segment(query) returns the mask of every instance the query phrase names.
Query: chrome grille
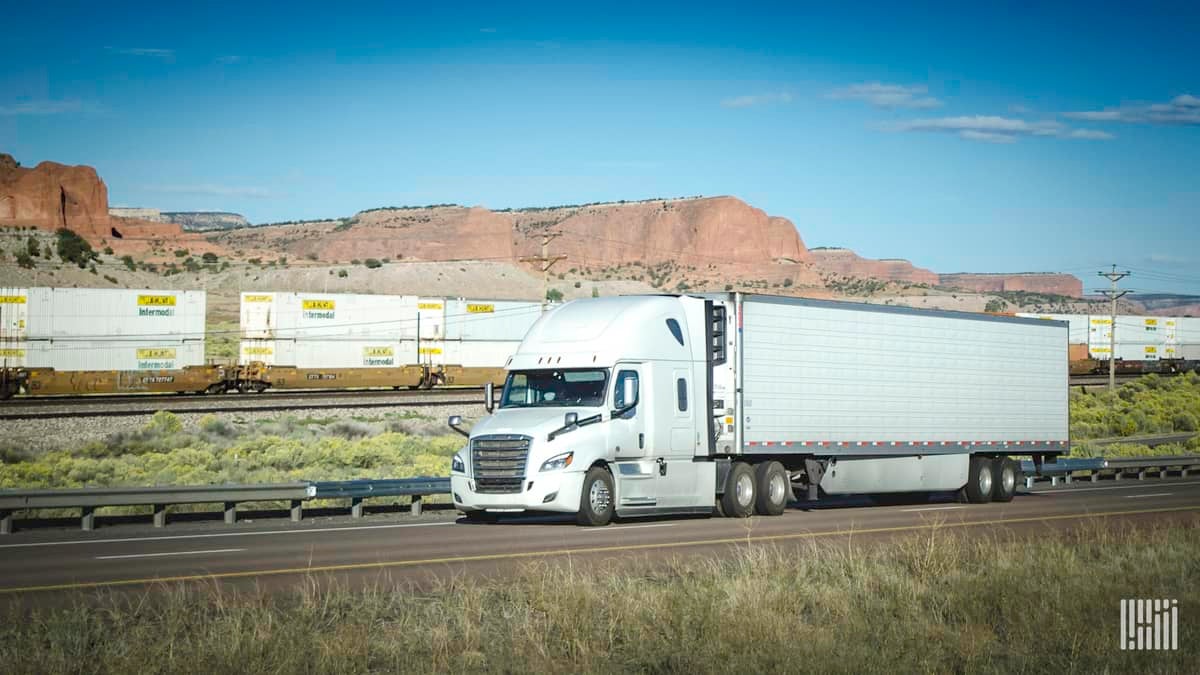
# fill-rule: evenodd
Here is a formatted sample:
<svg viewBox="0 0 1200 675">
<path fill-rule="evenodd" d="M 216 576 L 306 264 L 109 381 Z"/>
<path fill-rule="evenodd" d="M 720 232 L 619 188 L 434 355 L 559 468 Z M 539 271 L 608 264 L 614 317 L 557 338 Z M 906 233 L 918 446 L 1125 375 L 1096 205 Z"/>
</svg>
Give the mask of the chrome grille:
<svg viewBox="0 0 1200 675">
<path fill-rule="evenodd" d="M 525 470 L 531 440 L 529 436 L 509 435 L 481 436 L 472 440 L 472 469 L 477 493 L 505 494 L 520 493 L 525 479 Z"/>
</svg>

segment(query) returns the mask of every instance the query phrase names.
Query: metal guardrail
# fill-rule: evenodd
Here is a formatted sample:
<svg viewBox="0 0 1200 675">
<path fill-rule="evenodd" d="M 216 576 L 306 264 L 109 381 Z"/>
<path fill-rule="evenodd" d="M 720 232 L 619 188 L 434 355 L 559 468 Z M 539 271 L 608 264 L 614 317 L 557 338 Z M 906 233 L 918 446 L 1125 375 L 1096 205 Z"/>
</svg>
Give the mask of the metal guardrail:
<svg viewBox="0 0 1200 675">
<path fill-rule="evenodd" d="M 1069 484 L 1078 479 L 1085 479 L 1092 483 L 1102 480 L 1121 480 L 1127 477 L 1135 477 L 1140 480 L 1145 479 L 1147 475 L 1156 475 L 1160 478 L 1165 478 L 1172 472 L 1186 478 L 1191 472 L 1200 472 L 1200 455 L 1178 455 L 1170 456 L 1114 458 L 1061 458 L 1055 463 L 1042 463 L 1040 473 L 1032 461 L 1026 460 L 1021 462 L 1026 488 L 1031 488 L 1039 480 L 1048 480 L 1053 487 L 1061 482 Z"/>
<path fill-rule="evenodd" d="M 237 505 L 244 502 L 287 501 L 290 505 L 290 516 L 293 521 L 302 520 L 303 502 L 315 499 L 351 499 L 351 516 L 363 516 L 363 501 L 370 497 L 411 496 L 411 511 L 415 515 L 422 513 L 422 497 L 450 493 L 450 479 L 446 477 L 418 477 L 420 478 L 305 482 L 279 484 L 195 486 L 136 488 L 90 488 L 63 490 L 0 490 L 0 535 L 13 532 L 13 511 L 49 508 L 81 508 L 81 529 L 92 530 L 95 526 L 95 509 L 99 507 L 149 505 L 153 507 L 154 527 L 166 526 L 166 507 L 173 504 L 220 503 L 224 505 L 224 521 L 230 525 L 236 522 Z M 1021 461 L 1027 489 L 1039 481 L 1049 481 L 1053 487 L 1082 477 L 1094 482 L 1105 479 L 1120 480 L 1126 477 L 1141 479 L 1154 474 L 1163 479 L 1173 472 L 1185 477 L 1191 472 L 1200 472 L 1200 455 L 1115 458 L 1061 458 L 1056 462 L 1042 464 L 1039 472 L 1031 460 Z"/>
<path fill-rule="evenodd" d="M 238 503 L 285 501 L 289 503 L 291 521 L 301 521 L 303 513 L 303 502 L 314 499 L 351 498 L 351 515 L 361 517 L 363 513 L 362 501 L 369 497 L 408 496 L 412 498 L 411 509 L 416 516 L 421 513 L 423 496 L 450 493 L 450 478 L 422 477 L 421 478 L 284 483 L 280 484 L 192 486 L 90 488 L 59 490 L 0 490 L 0 534 L 10 534 L 13 528 L 13 512 L 20 510 L 58 508 L 81 508 L 81 529 L 89 531 L 95 528 L 95 509 L 99 507 L 148 505 L 153 507 L 153 522 L 155 527 L 166 526 L 167 505 L 206 503 L 221 503 L 224 509 L 224 521 L 228 524 L 236 523 Z"/>
</svg>

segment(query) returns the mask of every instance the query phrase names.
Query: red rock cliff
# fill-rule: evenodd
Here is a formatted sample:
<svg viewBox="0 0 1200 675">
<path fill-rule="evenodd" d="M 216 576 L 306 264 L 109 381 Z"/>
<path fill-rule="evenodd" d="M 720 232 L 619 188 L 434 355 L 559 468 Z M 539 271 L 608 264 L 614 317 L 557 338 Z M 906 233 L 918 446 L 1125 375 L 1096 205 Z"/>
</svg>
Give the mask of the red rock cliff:
<svg viewBox="0 0 1200 675">
<path fill-rule="evenodd" d="M 1082 281 L 1071 275 L 1046 273 L 988 274 L 962 273 L 940 275 L 941 284 L 981 292 L 1021 291 L 1060 295 L 1072 297 L 1083 297 Z"/>
<path fill-rule="evenodd" d="M 32 225 L 49 230 L 67 227 L 87 237 L 106 234 L 109 223 L 107 188 L 91 166 L 68 166 L 52 162 L 42 162 L 32 169 L 20 167 L 10 155 L 0 154 L 0 225 Z"/>
</svg>

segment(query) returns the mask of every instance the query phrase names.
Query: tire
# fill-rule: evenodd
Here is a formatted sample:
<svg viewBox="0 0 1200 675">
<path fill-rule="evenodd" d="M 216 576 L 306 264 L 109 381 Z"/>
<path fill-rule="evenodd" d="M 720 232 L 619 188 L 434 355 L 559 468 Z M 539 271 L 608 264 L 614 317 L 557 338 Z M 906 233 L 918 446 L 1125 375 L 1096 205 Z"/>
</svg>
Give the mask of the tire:
<svg viewBox="0 0 1200 675">
<path fill-rule="evenodd" d="M 727 477 L 727 482 L 721 500 L 722 511 L 727 517 L 744 518 L 753 515 L 756 501 L 756 479 L 754 470 L 750 465 L 743 462 L 736 462 L 732 466 Z"/>
<path fill-rule="evenodd" d="M 974 504 L 983 504 L 991 501 L 995 483 L 993 479 L 993 461 L 987 457 L 977 456 L 972 456 L 970 460 L 967 485 L 963 489 L 967 502 Z"/>
<path fill-rule="evenodd" d="M 993 480 L 992 501 L 1004 503 L 1011 502 L 1015 495 L 1021 472 L 1019 463 L 1009 457 L 1004 457 L 993 460 Z"/>
<path fill-rule="evenodd" d="M 610 523 L 615 513 L 615 490 L 612 476 L 606 468 L 595 465 L 585 474 L 580 499 L 580 505 L 577 514 L 577 524 L 584 526 L 603 526 Z"/>
<path fill-rule="evenodd" d="M 755 510 L 758 514 L 768 516 L 777 516 L 783 514 L 787 506 L 788 498 L 788 476 L 783 466 L 778 461 L 769 461 L 757 464 L 755 468 L 756 487 Z"/>
</svg>

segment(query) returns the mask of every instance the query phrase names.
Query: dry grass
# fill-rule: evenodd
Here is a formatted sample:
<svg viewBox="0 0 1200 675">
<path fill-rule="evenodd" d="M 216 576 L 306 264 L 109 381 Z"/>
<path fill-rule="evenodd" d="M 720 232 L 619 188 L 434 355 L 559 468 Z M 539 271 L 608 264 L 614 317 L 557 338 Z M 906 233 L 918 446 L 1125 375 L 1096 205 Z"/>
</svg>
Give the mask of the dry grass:
<svg viewBox="0 0 1200 675">
<path fill-rule="evenodd" d="M 713 561 L 631 562 L 627 559 L 535 563 L 506 581 L 449 580 L 431 591 L 407 592 L 385 583 L 353 591 L 308 579 L 286 594 L 233 593 L 217 585 L 162 588 L 139 595 L 80 596 L 75 607 L 4 616 L 0 631 L 0 660 L 10 672 L 627 672 L 955 672 L 1195 672 L 1200 641 L 1200 520 L 1187 525 L 1105 529 L 1100 523 L 1074 533 L 1023 541 L 997 537 L 969 541 L 961 531 L 932 531 L 883 546 L 746 547 Z M 1118 599 L 1126 597 L 1174 597 L 1180 601 L 1180 652 L 1119 652 Z"/>
</svg>

